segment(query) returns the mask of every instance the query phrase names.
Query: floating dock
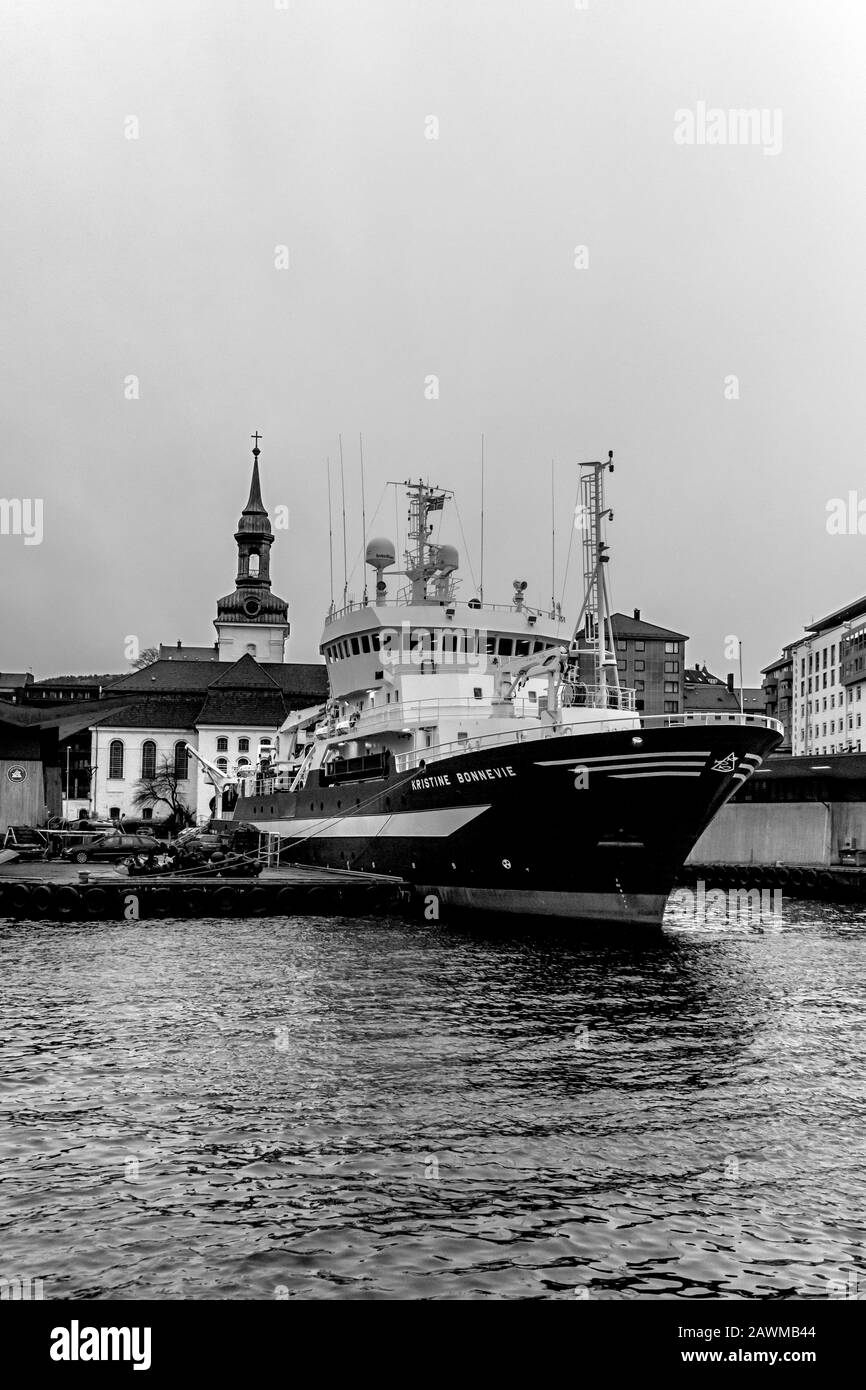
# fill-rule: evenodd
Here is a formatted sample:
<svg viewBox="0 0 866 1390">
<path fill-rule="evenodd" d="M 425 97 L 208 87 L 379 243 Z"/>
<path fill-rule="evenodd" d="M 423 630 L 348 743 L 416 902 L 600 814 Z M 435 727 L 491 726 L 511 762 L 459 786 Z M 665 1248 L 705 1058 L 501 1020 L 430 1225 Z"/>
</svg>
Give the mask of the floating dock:
<svg viewBox="0 0 866 1390">
<path fill-rule="evenodd" d="M 402 880 L 346 871 L 293 866 L 265 869 L 259 877 L 222 877 L 185 874 L 126 876 L 107 866 L 91 866 L 85 873 L 72 865 L 36 863 L 0 865 L 0 918 L 60 920 L 119 920 L 269 916 L 330 915 L 367 916 L 392 911 L 406 911 L 411 901 L 411 889 Z"/>
<path fill-rule="evenodd" d="M 678 877 L 678 887 L 694 887 L 701 883 L 707 891 L 713 890 L 750 892 L 756 890 L 779 891 L 783 897 L 866 904 L 866 869 L 851 866 L 801 865 L 776 865 L 726 862 L 720 863 L 685 864 Z"/>
</svg>

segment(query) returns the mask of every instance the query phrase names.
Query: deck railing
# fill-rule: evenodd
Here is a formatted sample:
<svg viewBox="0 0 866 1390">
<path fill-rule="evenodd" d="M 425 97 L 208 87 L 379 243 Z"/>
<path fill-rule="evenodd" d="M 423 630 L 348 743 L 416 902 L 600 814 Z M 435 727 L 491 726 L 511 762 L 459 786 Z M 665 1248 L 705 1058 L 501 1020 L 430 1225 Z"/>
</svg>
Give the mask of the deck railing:
<svg viewBox="0 0 866 1390">
<path fill-rule="evenodd" d="M 451 742 L 399 755 L 395 759 L 396 770 L 400 773 L 408 772 L 419 766 L 469 752 L 478 751 L 506 743 L 522 743 L 573 735 L 612 732 L 615 721 L 609 720 L 554 724 L 532 729 L 520 728 Z M 710 726 L 719 724 L 758 725 L 783 733 L 783 727 L 778 721 L 767 716 L 733 713 L 701 713 L 649 716 L 641 719 L 640 725 L 631 726 L 634 730 L 665 727 L 677 727 L 696 724 Z"/>
</svg>

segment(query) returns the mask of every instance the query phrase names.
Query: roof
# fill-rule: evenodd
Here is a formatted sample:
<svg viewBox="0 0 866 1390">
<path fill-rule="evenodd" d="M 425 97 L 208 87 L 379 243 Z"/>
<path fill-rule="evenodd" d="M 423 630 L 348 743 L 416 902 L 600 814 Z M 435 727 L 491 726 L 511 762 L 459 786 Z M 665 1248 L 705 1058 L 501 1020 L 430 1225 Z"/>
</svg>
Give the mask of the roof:
<svg viewBox="0 0 866 1390">
<path fill-rule="evenodd" d="M 684 672 L 684 681 L 686 685 L 722 685 L 727 686 L 727 682 L 723 680 L 719 677 L 708 671 L 706 665 L 702 666 L 698 665 L 693 668 L 686 668 Z"/>
<path fill-rule="evenodd" d="M 815 633 L 841 625 L 844 621 L 849 621 L 866 614 L 866 595 L 844 607 L 811 624 L 805 625 L 806 632 Z M 800 639 L 801 642 L 808 639 Z"/>
<path fill-rule="evenodd" d="M 701 683 L 697 684 L 686 684 L 684 692 L 684 707 L 686 711 L 713 711 L 723 709 L 735 711 L 739 709 L 739 696 L 725 684 Z"/>
<path fill-rule="evenodd" d="M 280 687 L 267 670 L 248 653 L 233 663 L 218 663 L 223 669 L 209 684 L 209 690 L 219 689 L 248 691 L 252 689 L 279 691 Z"/>
<path fill-rule="evenodd" d="M 0 672 L 0 686 L 12 688 L 22 686 L 33 682 L 34 678 L 31 672 L 17 673 L 12 673 Z"/>
<path fill-rule="evenodd" d="M 134 702 L 123 701 L 114 703 L 110 716 L 91 721 L 113 728 L 126 729 L 138 728 L 189 731 L 195 727 L 197 715 L 203 703 L 200 695 L 169 695 L 149 696 Z"/>
<path fill-rule="evenodd" d="M 141 670 L 130 672 L 112 684 L 109 693 L 121 695 L 137 693 L 152 694 L 165 692 L 190 693 L 196 691 L 204 693 L 210 685 L 237 666 L 238 662 L 217 662 L 160 660 Z M 324 663 L 258 663 L 247 654 L 241 661 L 247 661 L 260 668 L 286 696 L 294 701 L 300 698 L 300 704 L 311 704 L 327 696 L 327 675 Z"/>
<path fill-rule="evenodd" d="M 731 689 L 725 683 L 709 682 L 686 683 L 684 694 L 684 707 L 687 712 L 726 710 L 737 711 L 740 707 L 740 691 L 738 687 Z M 742 693 L 743 711 L 752 713 L 764 711 L 766 699 L 765 691 L 760 687 L 744 687 Z"/>
<path fill-rule="evenodd" d="M 611 621 L 615 637 L 620 638 L 634 637 L 655 640 L 671 640 L 684 641 L 688 640 L 687 636 L 679 632 L 652 624 L 621 613 L 616 613 L 612 615 Z"/>
<path fill-rule="evenodd" d="M 218 691 L 209 691 L 200 709 L 195 722 L 199 725 L 228 726 L 259 726 L 278 728 L 284 721 L 288 713 L 283 693 L 274 685 L 270 691 L 264 690 L 245 692 L 236 690 Z"/>
<path fill-rule="evenodd" d="M 761 675 L 767 675 L 788 666 L 792 666 L 793 657 L 790 653 L 786 656 L 784 654 L 766 667 L 761 669 Z M 783 651 L 788 651 L 786 647 Z"/>
</svg>

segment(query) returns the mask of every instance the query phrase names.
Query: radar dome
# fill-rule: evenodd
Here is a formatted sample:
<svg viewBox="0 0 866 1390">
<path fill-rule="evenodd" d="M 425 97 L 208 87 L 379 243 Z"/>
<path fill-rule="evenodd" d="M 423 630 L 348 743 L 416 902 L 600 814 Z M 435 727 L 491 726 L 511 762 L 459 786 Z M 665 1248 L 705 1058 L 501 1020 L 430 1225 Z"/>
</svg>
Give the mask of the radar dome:
<svg viewBox="0 0 866 1390">
<path fill-rule="evenodd" d="M 450 572 L 457 569 L 459 565 L 459 553 L 456 547 L 446 544 L 438 546 L 438 568 L 444 572 Z"/>
<path fill-rule="evenodd" d="M 395 563 L 396 555 L 394 544 L 388 538 L 376 538 L 369 541 L 366 548 L 366 564 L 377 570 L 381 570 Z"/>
</svg>

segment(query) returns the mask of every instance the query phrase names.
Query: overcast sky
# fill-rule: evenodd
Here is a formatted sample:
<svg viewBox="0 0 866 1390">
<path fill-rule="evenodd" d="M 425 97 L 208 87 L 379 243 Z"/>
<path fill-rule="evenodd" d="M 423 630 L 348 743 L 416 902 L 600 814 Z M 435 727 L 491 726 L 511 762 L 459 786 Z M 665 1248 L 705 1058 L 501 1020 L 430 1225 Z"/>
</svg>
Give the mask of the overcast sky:
<svg viewBox="0 0 866 1390">
<path fill-rule="evenodd" d="M 864 336 L 866 9 L 859 0 L 587 0 L 328 0 L 104 0 L 4 0 L 0 14 L 2 206 L 2 497 L 44 500 L 43 543 L 0 535 L 0 669 L 51 673 L 125 670 L 124 641 L 212 643 L 216 598 L 234 589 L 236 521 L 248 491 L 251 431 L 261 430 L 264 502 L 292 510 L 273 552 L 274 590 L 290 602 L 290 659 L 313 659 L 329 597 L 326 462 L 343 433 L 352 557 L 360 547 L 357 433 L 363 430 L 369 519 L 387 479 L 422 474 L 456 490 L 477 577 L 480 434 L 487 436 L 486 599 L 509 601 L 512 578 L 527 578 L 530 603 L 550 598 L 550 458 L 556 459 L 559 591 L 574 502 L 575 462 L 615 451 L 611 574 L 614 605 L 689 634 L 688 656 L 726 674 L 725 636 L 743 637 L 747 684 L 807 622 L 866 591 L 866 536 L 827 534 L 827 501 L 866 489 Z M 677 144 L 675 113 L 702 104 L 780 113 L 779 139 L 739 145 Z M 393 536 L 393 496 L 371 530 Z M 580 580 L 575 549 L 566 598 L 574 608 Z M 439 399 L 424 396 L 429 376 L 439 377 Z"/>
</svg>

